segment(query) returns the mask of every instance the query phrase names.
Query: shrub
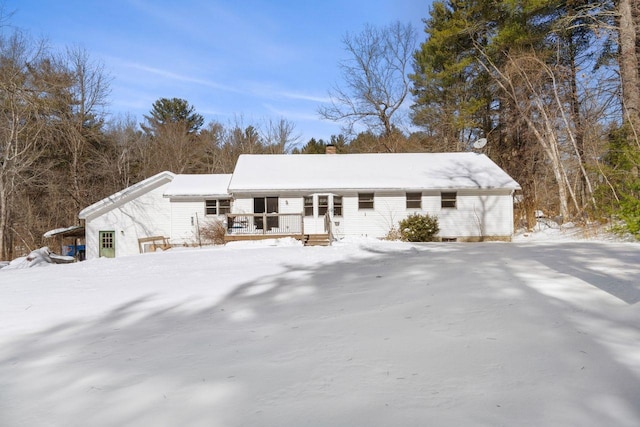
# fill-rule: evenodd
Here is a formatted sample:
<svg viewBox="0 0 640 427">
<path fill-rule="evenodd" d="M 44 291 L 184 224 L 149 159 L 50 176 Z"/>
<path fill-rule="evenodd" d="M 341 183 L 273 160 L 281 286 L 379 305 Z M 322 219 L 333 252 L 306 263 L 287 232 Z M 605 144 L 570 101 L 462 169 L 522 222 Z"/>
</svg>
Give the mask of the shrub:
<svg viewBox="0 0 640 427">
<path fill-rule="evenodd" d="M 619 228 L 617 231 L 622 232 L 627 232 L 633 235 L 636 239 L 640 239 L 640 200 L 634 195 L 625 194 L 621 196 L 620 207 L 618 214 L 619 218 L 623 220 L 624 226 Z M 640 185 L 636 186 L 640 189 Z M 637 195 L 640 191 L 636 191 Z"/>
<path fill-rule="evenodd" d="M 222 244 L 226 243 L 224 239 L 226 230 L 224 225 L 221 221 L 215 220 L 211 222 L 203 225 L 199 228 L 200 237 L 205 243 Z"/>
<path fill-rule="evenodd" d="M 399 230 L 395 227 L 392 227 L 387 234 L 383 239 L 384 240 L 393 241 L 402 240 L 402 236 Z"/>
<path fill-rule="evenodd" d="M 439 231 L 438 221 L 437 217 L 428 215 L 413 214 L 398 223 L 402 241 L 415 242 L 428 242 L 436 240 L 436 236 Z"/>
</svg>

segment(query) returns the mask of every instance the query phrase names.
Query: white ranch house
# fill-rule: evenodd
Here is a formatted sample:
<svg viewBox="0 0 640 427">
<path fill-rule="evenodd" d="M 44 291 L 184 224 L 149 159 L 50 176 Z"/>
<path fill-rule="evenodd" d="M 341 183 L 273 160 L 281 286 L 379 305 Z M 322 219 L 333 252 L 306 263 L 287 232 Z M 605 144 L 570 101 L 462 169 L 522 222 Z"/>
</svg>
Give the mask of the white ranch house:
<svg viewBox="0 0 640 427">
<path fill-rule="evenodd" d="M 521 186 L 485 155 L 474 153 L 407 153 L 399 154 L 250 155 L 241 155 L 232 175 L 179 175 L 163 172 L 83 209 L 79 216 L 85 220 L 87 258 L 136 254 L 160 245 L 192 245 L 198 243 L 199 227 L 212 220 L 222 221 L 227 228 L 225 240 L 268 238 L 293 236 L 311 244 L 352 236 L 384 237 L 403 219 L 414 213 L 427 213 L 438 217 L 441 240 L 449 241 L 510 240 L 513 233 L 513 194 Z"/>
</svg>

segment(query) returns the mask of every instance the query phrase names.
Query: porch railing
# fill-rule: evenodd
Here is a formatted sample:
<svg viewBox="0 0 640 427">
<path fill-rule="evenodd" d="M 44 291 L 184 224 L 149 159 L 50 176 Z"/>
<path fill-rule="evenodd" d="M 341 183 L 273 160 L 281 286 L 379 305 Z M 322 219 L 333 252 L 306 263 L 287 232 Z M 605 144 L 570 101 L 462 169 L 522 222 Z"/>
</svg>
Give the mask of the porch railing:
<svg viewBox="0 0 640 427">
<path fill-rule="evenodd" d="M 227 235 L 298 235 L 302 236 L 304 233 L 303 218 L 303 214 L 265 213 L 259 213 L 255 214 L 250 213 L 246 214 L 227 214 Z"/>
<path fill-rule="evenodd" d="M 329 212 L 326 212 L 324 216 L 324 228 L 326 233 L 328 234 L 330 241 L 334 240 L 333 230 L 331 216 L 330 218 Z"/>
</svg>

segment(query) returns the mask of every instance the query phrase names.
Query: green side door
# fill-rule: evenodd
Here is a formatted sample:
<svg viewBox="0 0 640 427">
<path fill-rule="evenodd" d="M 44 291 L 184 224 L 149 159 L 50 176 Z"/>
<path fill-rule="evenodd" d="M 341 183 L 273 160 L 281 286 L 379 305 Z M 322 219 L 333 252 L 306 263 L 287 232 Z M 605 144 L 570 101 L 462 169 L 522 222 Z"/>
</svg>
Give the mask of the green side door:
<svg viewBox="0 0 640 427">
<path fill-rule="evenodd" d="M 115 231 L 99 231 L 99 257 L 115 258 Z"/>
</svg>

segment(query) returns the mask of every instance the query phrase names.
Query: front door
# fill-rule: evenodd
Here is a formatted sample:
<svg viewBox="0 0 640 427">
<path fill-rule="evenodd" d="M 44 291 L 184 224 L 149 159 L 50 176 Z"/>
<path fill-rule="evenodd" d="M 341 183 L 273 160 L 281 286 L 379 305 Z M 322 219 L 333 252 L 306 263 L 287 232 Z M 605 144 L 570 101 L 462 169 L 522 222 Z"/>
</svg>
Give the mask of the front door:
<svg viewBox="0 0 640 427">
<path fill-rule="evenodd" d="M 320 234 L 329 232 L 326 221 L 325 215 L 329 213 L 329 220 L 332 221 L 334 217 L 342 218 L 342 196 L 333 194 L 313 194 L 306 197 L 306 206 L 312 209 L 305 209 L 304 226 L 305 232 L 312 234 Z"/>
<path fill-rule="evenodd" d="M 99 257 L 115 258 L 115 231 L 99 231 Z"/>
</svg>

